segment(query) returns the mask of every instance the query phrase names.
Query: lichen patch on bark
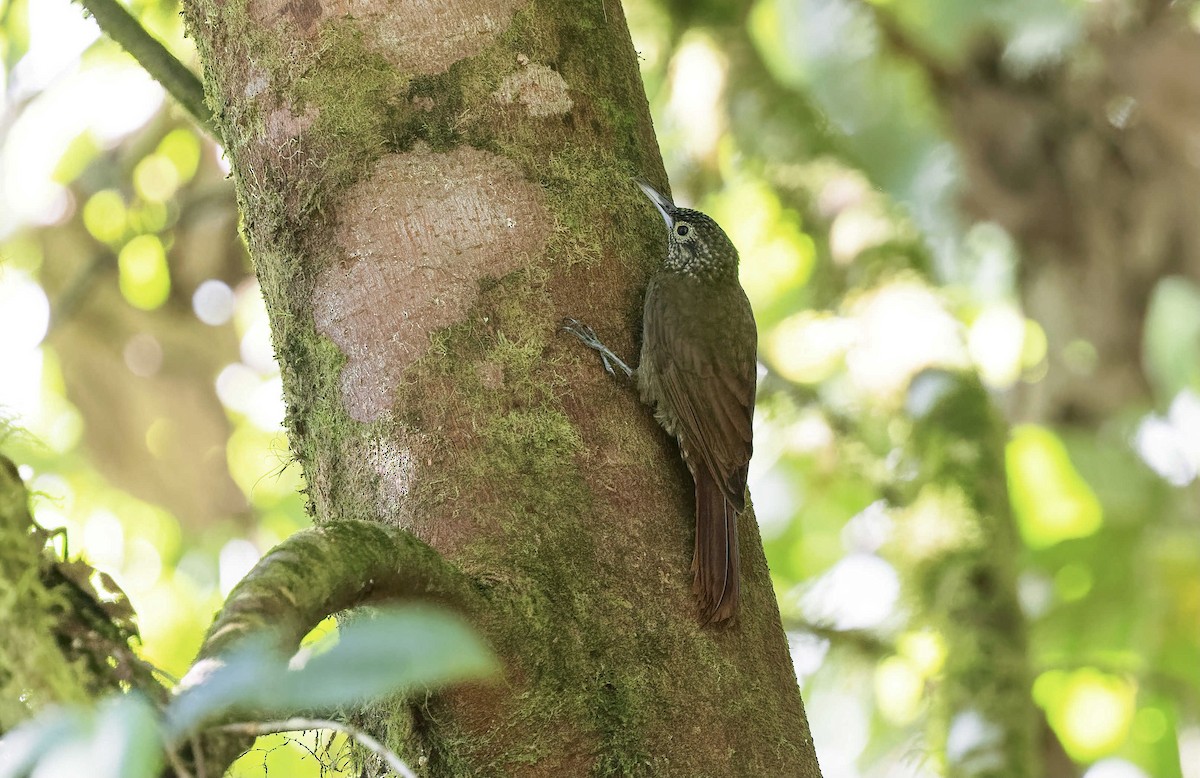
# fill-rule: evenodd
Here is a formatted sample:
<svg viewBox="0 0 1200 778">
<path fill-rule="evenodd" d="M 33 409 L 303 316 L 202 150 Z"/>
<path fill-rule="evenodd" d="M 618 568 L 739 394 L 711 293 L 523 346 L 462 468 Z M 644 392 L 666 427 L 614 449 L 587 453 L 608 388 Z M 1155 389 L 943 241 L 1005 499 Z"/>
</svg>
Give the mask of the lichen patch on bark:
<svg viewBox="0 0 1200 778">
<path fill-rule="evenodd" d="M 539 187 L 523 178 L 514 162 L 467 146 L 442 154 L 419 146 L 410 153 L 387 156 L 376 162 L 370 174 L 348 190 L 336 208 L 340 218 L 334 239 L 345 260 L 319 273 L 312 298 L 316 330 L 331 339 L 348 358 L 340 378 L 343 405 L 352 418 L 365 422 L 377 419 L 390 408 L 404 368 L 427 351 L 431 333 L 462 319 L 476 300 L 480 278 L 504 276 L 540 254 L 554 224 Z"/>
<path fill-rule="evenodd" d="M 243 92 L 246 98 L 252 99 L 257 97 L 270 86 L 269 75 L 266 70 L 254 64 L 250 64 L 246 73 L 246 81 Z"/>
<path fill-rule="evenodd" d="M 250 0 L 250 17 L 259 23 L 285 26 L 305 38 L 313 38 L 326 19 L 350 19 L 361 29 L 366 44 L 387 58 L 402 72 L 420 74 L 442 73 L 455 62 L 478 53 L 508 27 L 521 0 L 393 0 L 381 3 L 376 0 Z"/>
<path fill-rule="evenodd" d="M 288 144 L 300 144 L 305 132 L 309 130 L 319 115 L 315 107 L 310 105 L 306 107 L 303 113 L 297 114 L 285 107 L 281 107 L 270 111 L 267 115 L 265 121 L 265 131 L 261 139 L 264 143 L 271 144 L 277 155 L 285 159 L 290 159 L 292 155 L 288 153 L 277 153 Z"/>
<path fill-rule="evenodd" d="M 574 105 L 568 93 L 567 83 L 558 72 L 544 65 L 533 64 L 528 65 L 506 77 L 492 96 L 496 100 L 504 104 L 520 103 L 531 116 L 539 118 L 568 113 Z"/>
<path fill-rule="evenodd" d="M 381 515 L 389 518 L 400 526 L 407 526 L 412 506 L 407 499 L 411 490 L 416 470 L 413 452 L 407 441 L 394 439 L 390 437 L 375 437 L 367 441 L 363 451 L 349 452 L 352 456 L 365 454 L 365 458 L 377 478 L 375 491 L 376 503 Z"/>
</svg>

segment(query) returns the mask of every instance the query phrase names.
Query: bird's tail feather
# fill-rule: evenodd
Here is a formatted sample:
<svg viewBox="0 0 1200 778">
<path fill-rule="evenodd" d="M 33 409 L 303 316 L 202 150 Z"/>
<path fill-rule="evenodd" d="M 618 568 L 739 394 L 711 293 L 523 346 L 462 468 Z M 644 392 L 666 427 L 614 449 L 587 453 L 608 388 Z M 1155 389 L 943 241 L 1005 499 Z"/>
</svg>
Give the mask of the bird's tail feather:
<svg viewBox="0 0 1200 778">
<path fill-rule="evenodd" d="M 737 532 L 737 513 L 727 500 L 718 484 L 706 473 L 696 478 L 696 536 L 692 570 L 694 574 L 693 589 L 699 599 L 704 623 L 726 621 L 736 614 L 740 598 L 740 580 Z"/>
</svg>

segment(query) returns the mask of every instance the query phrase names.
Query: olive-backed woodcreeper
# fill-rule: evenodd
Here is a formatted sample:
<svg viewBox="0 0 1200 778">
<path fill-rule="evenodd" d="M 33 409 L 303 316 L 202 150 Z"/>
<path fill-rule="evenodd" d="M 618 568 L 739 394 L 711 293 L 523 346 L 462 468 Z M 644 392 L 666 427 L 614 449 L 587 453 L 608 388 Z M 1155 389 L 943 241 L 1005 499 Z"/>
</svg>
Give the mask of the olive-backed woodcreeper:
<svg viewBox="0 0 1200 778">
<path fill-rule="evenodd" d="M 601 355 L 605 369 L 612 374 L 614 365 L 636 380 L 642 399 L 655 408 L 656 418 L 666 431 L 676 437 L 695 484 L 696 535 L 692 566 L 693 588 L 699 600 L 704 623 L 728 620 L 736 614 L 740 597 L 737 519 L 744 509 L 748 465 L 752 452 L 752 419 L 755 400 L 757 334 L 752 309 L 738 279 L 738 252 L 719 225 L 703 213 L 679 207 L 644 181 L 637 184 L 656 207 L 669 229 L 666 259 L 650 279 L 644 299 L 642 352 L 636 372 L 603 345 L 589 327 L 571 319 L 563 327 Z"/>
</svg>

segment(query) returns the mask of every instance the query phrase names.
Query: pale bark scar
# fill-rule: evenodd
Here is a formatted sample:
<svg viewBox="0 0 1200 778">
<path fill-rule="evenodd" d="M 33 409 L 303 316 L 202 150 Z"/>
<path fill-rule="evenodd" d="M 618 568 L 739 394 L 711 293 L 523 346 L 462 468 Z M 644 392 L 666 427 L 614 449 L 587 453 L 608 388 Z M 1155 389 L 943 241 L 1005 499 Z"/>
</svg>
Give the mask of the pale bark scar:
<svg viewBox="0 0 1200 778">
<path fill-rule="evenodd" d="M 382 158 L 367 177 L 349 189 L 338 204 L 339 223 L 333 237 L 345 260 L 320 272 L 311 297 L 316 329 L 334 342 L 348 358 L 340 378 L 343 404 L 352 418 L 368 423 L 392 408 L 395 389 L 405 368 L 428 350 L 430 334 L 463 318 L 475 302 L 481 278 L 499 277 L 525 265 L 541 253 L 554 225 L 540 187 L 524 179 L 514 162 L 467 146 L 442 154 L 423 149 Z"/>
<path fill-rule="evenodd" d="M 427 74 L 443 72 L 455 62 L 478 53 L 510 25 L 515 10 L 523 0 L 359 0 L 249 0 L 250 17 L 257 23 L 285 26 L 307 39 L 315 37 L 323 22 L 333 19 L 347 19 L 360 28 L 367 46 L 391 61 L 401 72 Z"/>
<path fill-rule="evenodd" d="M 492 94 L 493 99 L 505 104 L 520 103 L 531 116 L 538 118 L 568 113 L 574 105 L 568 93 L 567 83 L 558 72 L 544 65 L 535 64 L 525 66 L 520 70 L 507 76 L 496 91 Z"/>
</svg>

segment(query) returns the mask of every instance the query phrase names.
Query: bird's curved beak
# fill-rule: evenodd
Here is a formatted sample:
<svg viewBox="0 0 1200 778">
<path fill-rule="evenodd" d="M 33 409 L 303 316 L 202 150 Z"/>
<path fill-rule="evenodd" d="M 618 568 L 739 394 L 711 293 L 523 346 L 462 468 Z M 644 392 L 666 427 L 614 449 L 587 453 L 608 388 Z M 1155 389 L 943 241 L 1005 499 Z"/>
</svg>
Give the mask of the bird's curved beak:
<svg viewBox="0 0 1200 778">
<path fill-rule="evenodd" d="M 652 202 L 663 218 L 669 230 L 673 229 L 674 223 L 673 212 L 675 208 L 672 202 L 644 180 L 636 178 L 635 182 L 642 191 Z"/>
</svg>

